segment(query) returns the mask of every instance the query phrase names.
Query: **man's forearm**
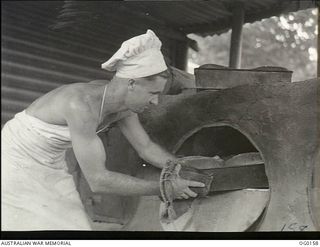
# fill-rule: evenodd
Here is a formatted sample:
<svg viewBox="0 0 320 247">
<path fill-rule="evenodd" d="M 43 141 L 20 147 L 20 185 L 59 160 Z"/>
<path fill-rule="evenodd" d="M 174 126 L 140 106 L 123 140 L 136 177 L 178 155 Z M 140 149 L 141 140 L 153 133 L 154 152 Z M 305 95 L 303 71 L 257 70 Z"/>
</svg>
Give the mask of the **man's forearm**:
<svg viewBox="0 0 320 247">
<path fill-rule="evenodd" d="M 159 168 L 163 168 L 168 160 L 175 160 L 176 158 L 174 155 L 168 152 L 164 149 L 158 145 L 154 143 L 151 144 L 147 147 L 149 148 L 144 149 L 142 154 L 140 155 L 142 159 L 143 159 L 149 163 Z"/>
<path fill-rule="evenodd" d="M 141 179 L 124 174 L 110 171 L 107 171 L 91 180 L 91 189 L 96 193 L 108 193 L 126 196 L 130 196 L 137 195 L 135 196 L 152 195 L 160 195 L 159 182 L 157 181 L 150 181 Z M 89 182 L 90 185 L 90 181 Z"/>
</svg>

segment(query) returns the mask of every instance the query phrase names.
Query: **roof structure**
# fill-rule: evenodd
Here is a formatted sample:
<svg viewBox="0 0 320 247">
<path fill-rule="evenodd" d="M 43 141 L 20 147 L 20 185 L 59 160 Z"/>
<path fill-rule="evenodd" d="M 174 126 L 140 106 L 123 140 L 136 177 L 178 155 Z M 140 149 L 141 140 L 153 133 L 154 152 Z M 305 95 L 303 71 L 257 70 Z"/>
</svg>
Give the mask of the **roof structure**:
<svg viewBox="0 0 320 247">
<path fill-rule="evenodd" d="M 157 29 L 163 30 L 167 35 L 181 37 L 193 33 L 203 36 L 218 34 L 229 30 L 232 25 L 233 9 L 243 6 L 245 14 L 244 19 L 244 23 L 250 23 L 274 16 L 304 9 L 316 7 L 317 5 L 316 0 L 204 0 L 182 1 L 81 1 L 65 0 L 57 19 L 55 28 L 62 28 L 75 23 L 94 22 L 106 30 L 115 33 L 115 29 L 120 28 L 129 28 L 133 30 L 142 26 L 151 26 Z"/>
</svg>

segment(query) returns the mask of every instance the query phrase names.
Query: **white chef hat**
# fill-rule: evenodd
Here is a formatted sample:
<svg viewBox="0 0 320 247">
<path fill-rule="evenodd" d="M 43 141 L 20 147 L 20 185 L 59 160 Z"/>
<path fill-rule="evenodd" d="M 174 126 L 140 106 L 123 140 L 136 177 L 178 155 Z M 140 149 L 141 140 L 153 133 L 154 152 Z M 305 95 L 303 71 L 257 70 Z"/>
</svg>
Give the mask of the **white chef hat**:
<svg viewBox="0 0 320 247">
<path fill-rule="evenodd" d="M 137 78 L 149 76 L 165 71 L 167 68 L 164 58 L 160 50 L 162 43 L 152 30 L 148 30 L 145 34 L 134 37 L 122 43 L 120 49 L 107 61 L 101 65 L 101 68 L 110 71 L 116 71 L 116 76 L 122 78 Z"/>
</svg>

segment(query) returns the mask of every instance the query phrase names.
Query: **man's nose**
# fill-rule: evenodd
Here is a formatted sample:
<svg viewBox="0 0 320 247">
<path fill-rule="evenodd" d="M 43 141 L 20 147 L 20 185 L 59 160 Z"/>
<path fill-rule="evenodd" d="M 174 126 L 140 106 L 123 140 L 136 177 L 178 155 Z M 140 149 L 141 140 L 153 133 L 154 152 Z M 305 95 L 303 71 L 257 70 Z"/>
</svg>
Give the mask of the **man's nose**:
<svg viewBox="0 0 320 247">
<path fill-rule="evenodd" d="M 150 104 L 157 105 L 158 105 L 159 101 L 159 96 L 157 96 L 153 97 L 150 101 Z"/>
</svg>

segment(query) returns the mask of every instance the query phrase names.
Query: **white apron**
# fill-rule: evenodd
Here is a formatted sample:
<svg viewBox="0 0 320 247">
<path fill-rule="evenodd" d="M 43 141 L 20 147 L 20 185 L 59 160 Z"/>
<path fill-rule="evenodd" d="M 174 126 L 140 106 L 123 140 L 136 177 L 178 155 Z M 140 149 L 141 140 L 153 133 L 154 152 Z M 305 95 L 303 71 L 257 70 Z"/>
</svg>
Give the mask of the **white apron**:
<svg viewBox="0 0 320 247">
<path fill-rule="evenodd" d="M 91 230 L 90 224 L 74 182 L 72 175 L 68 172 L 65 160 L 65 155 L 66 149 L 71 147 L 71 142 L 70 133 L 68 127 L 49 124 L 27 114 L 23 111 L 15 115 L 13 119 L 7 122 L 1 131 L 2 141 L 1 147 L 2 205 L 1 210 L 2 217 L 1 224 L 2 230 L 13 231 L 18 231 L 25 230 L 29 231 L 36 230 Z"/>
</svg>

